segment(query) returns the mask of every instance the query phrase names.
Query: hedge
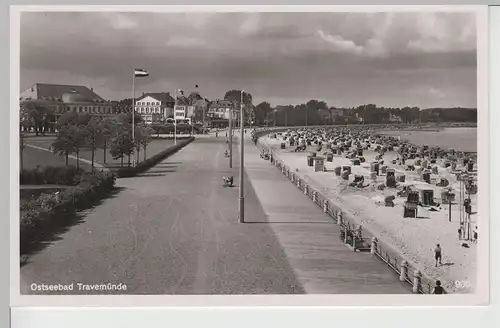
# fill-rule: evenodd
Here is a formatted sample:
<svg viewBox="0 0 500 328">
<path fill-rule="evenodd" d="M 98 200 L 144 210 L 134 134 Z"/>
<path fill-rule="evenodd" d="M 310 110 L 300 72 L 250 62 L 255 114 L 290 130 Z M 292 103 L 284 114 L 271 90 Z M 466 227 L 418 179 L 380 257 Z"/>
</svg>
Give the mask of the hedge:
<svg viewBox="0 0 500 328">
<path fill-rule="evenodd" d="M 146 171 L 152 167 L 156 165 L 166 158 L 172 155 L 182 148 L 187 145 L 196 139 L 194 137 L 190 137 L 185 139 L 180 140 L 177 144 L 139 163 L 134 167 L 125 167 L 118 169 L 116 173 L 118 177 L 132 177 L 138 174 Z"/>
<path fill-rule="evenodd" d="M 93 173 L 86 173 L 81 176 L 79 182 L 75 187 L 60 191 L 58 201 L 55 193 L 45 193 L 24 203 L 20 207 L 20 236 L 21 252 L 36 239 L 45 233 L 66 223 L 61 221 L 61 212 L 67 210 L 73 210 L 83 205 L 93 201 L 99 199 L 114 188 L 116 177 L 112 172 L 95 172 Z"/>
<path fill-rule="evenodd" d="M 165 134 L 164 134 L 159 136 L 155 135 L 153 135 L 152 134 L 151 139 L 160 140 L 175 140 L 173 139 L 181 140 L 188 139 L 192 137 L 193 136 L 187 135 L 177 135 L 175 139 L 172 135 L 165 136 Z"/>
<path fill-rule="evenodd" d="M 74 186 L 78 184 L 84 172 L 82 169 L 78 169 L 74 166 L 63 166 L 59 167 L 49 166 L 38 166 L 34 169 L 25 169 L 20 172 L 20 184 L 44 185 L 45 184 L 68 185 Z"/>
</svg>

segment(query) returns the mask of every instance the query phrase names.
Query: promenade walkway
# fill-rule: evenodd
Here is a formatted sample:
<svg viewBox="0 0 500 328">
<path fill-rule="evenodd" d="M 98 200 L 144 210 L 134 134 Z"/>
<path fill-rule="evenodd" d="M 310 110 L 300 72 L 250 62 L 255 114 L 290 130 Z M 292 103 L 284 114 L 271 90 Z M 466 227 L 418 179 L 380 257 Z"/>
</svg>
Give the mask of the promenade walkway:
<svg viewBox="0 0 500 328">
<path fill-rule="evenodd" d="M 79 218 L 67 218 L 80 223 L 53 239 L 47 247 L 28 258 L 28 263 L 21 267 L 21 293 L 34 294 L 29 287 L 32 283 L 43 284 L 67 284 L 77 281 L 84 284 L 121 283 L 127 285 L 127 290 L 119 293 L 139 294 L 300 294 L 304 292 L 270 226 L 238 223 L 238 188 L 222 188 L 222 176 L 231 173 L 236 176 L 236 168 L 229 171 L 224 153 L 227 146 L 223 138 L 199 138 L 149 171 L 137 177 L 118 179 L 117 186 L 121 191 L 112 198 L 104 200 L 100 205 L 77 214 Z M 266 216 L 252 191 L 248 185 L 247 200 L 247 209 L 253 221 L 265 221 Z M 74 294 L 85 293 L 74 290 Z"/>
<path fill-rule="evenodd" d="M 396 275 L 377 259 L 368 254 L 352 253 L 339 239 L 338 227 L 284 178 L 278 170 L 259 158 L 259 151 L 247 140 L 245 155 L 247 182 L 245 186 L 246 224 L 238 223 L 238 188 L 222 188 L 222 175 L 233 174 L 238 185 L 237 173 L 239 164 L 237 138 L 234 147 L 234 169 L 229 169 L 223 153 L 227 146 L 223 138 L 200 138 L 140 176 L 116 180 L 120 192 L 92 209 L 78 213 L 78 218 L 67 218 L 78 223 L 54 238 L 45 248 L 29 256 L 26 264 L 21 267 L 21 293 L 33 294 L 29 287 L 32 283 L 63 284 L 78 282 L 85 284 L 120 283 L 127 285 L 127 290 L 119 293 L 136 294 L 320 294 L 340 293 L 367 294 L 383 293 L 390 294 L 410 292 L 409 286 L 399 283 Z M 90 293 L 74 290 L 74 294 Z"/>
<path fill-rule="evenodd" d="M 387 265 L 377 258 L 367 253 L 354 252 L 342 243 L 339 237 L 340 227 L 333 223 L 332 219 L 324 213 L 286 179 L 279 170 L 272 166 L 269 162 L 260 158 L 260 151 L 250 140 L 246 138 L 245 149 L 245 167 L 247 175 L 263 209 L 267 216 L 266 220 L 259 224 L 271 226 L 280 242 L 297 277 L 308 294 L 398 294 L 411 293 L 411 286 L 399 282 L 398 277 Z"/>
</svg>

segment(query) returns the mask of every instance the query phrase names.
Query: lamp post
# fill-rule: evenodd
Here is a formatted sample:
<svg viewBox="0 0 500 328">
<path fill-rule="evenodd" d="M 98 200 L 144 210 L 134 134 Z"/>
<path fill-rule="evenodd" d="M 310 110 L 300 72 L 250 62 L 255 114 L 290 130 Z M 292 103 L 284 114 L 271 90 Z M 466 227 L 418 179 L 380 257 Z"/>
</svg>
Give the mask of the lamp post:
<svg viewBox="0 0 500 328">
<path fill-rule="evenodd" d="M 229 123 L 228 132 L 229 154 L 229 168 L 232 168 L 232 124 L 233 114 L 233 110 L 231 107 L 229 110 Z"/>
<path fill-rule="evenodd" d="M 241 90 L 240 111 L 240 169 L 239 176 L 240 174 L 239 192 L 239 222 L 244 224 L 244 120 L 243 99 L 243 95 L 245 91 Z"/>
<path fill-rule="evenodd" d="M 132 135 L 132 142 L 133 146 L 132 157 L 132 166 L 135 167 L 135 81 L 136 73 L 134 69 L 133 81 L 132 88 L 132 112 L 131 110 L 132 116 L 132 131 L 131 129 Z"/>
<path fill-rule="evenodd" d="M 135 78 L 138 77 L 145 77 L 149 76 L 149 74 L 146 70 L 142 69 L 134 69 L 133 75 L 132 92 L 132 130 L 131 128 L 132 134 L 132 142 L 133 146 L 132 159 L 132 165 L 135 166 L 136 159 L 135 158 Z"/>
</svg>

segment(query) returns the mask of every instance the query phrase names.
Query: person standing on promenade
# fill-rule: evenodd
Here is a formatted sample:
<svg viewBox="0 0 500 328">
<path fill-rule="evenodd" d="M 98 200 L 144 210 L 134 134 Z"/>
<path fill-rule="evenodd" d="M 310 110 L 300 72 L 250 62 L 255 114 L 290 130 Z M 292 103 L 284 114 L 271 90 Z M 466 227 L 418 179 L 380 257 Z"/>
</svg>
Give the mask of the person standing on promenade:
<svg viewBox="0 0 500 328">
<path fill-rule="evenodd" d="M 434 249 L 435 261 L 436 261 L 435 266 L 437 267 L 439 262 L 439 265 L 442 265 L 442 251 L 440 245 L 441 244 L 437 244 L 436 248 Z"/>
<path fill-rule="evenodd" d="M 461 240 L 462 238 L 462 226 L 460 226 L 458 230 L 458 239 Z"/>
<path fill-rule="evenodd" d="M 433 294 L 444 294 L 443 292 L 444 290 L 442 286 L 441 287 L 441 282 L 440 280 L 436 280 L 436 287 L 435 285 Z"/>
</svg>

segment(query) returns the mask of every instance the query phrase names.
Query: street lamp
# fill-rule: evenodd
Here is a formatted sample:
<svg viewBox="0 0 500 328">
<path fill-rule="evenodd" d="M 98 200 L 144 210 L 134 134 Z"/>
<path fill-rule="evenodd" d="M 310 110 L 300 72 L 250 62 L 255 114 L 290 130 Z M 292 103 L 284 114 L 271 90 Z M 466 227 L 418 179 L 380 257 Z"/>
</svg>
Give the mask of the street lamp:
<svg viewBox="0 0 500 328">
<path fill-rule="evenodd" d="M 229 125 L 228 129 L 229 137 L 228 135 L 229 149 L 229 168 L 232 168 L 232 127 L 233 113 L 233 109 L 231 106 L 229 109 Z"/>
<path fill-rule="evenodd" d="M 244 120 L 243 99 L 243 95 L 245 91 L 241 90 L 240 109 L 240 169 L 239 176 L 240 174 L 239 193 L 239 222 L 244 224 Z"/>
</svg>

